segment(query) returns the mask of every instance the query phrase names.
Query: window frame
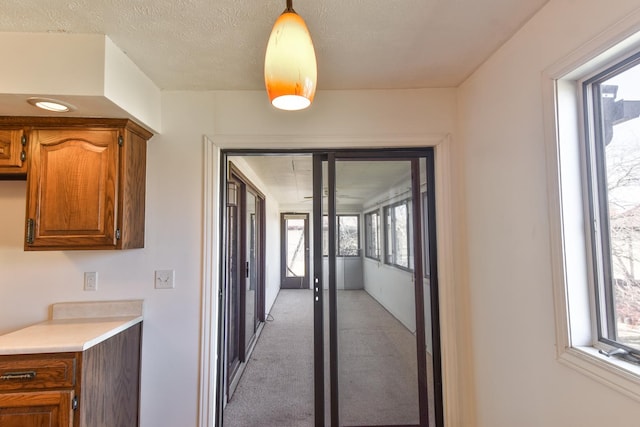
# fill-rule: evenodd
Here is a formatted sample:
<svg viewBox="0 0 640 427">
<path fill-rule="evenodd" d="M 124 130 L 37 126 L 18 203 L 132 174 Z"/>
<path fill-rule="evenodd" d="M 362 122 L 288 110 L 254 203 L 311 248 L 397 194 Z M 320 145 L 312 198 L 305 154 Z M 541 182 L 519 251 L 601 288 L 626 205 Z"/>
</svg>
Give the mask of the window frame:
<svg viewBox="0 0 640 427">
<path fill-rule="evenodd" d="M 430 270 L 429 253 L 430 251 L 428 241 L 429 243 L 429 232 L 428 221 L 429 217 L 428 214 L 429 210 L 428 201 L 428 196 L 426 191 L 421 193 L 422 213 L 422 230 L 423 234 L 422 238 L 423 244 L 423 274 L 424 278 L 430 278 L 431 274 Z"/>
<path fill-rule="evenodd" d="M 382 206 L 383 215 L 384 237 L 384 264 L 409 272 L 413 272 L 413 252 L 414 252 L 412 235 L 411 233 L 412 213 L 411 198 L 407 198 Z M 391 227 L 389 222 L 395 223 L 394 218 L 388 221 L 389 212 L 393 212 L 395 208 L 404 204 L 407 216 L 406 222 L 407 222 L 405 233 L 407 240 L 406 244 L 407 248 L 407 267 L 397 263 L 397 259 L 396 255 L 398 251 L 394 249 L 397 247 L 396 230 L 395 226 Z M 394 250 L 390 251 L 390 244 L 393 245 Z M 394 235 L 391 239 L 389 235 L 390 231 Z"/>
<path fill-rule="evenodd" d="M 356 257 L 360 257 L 361 250 L 360 237 L 360 214 L 337 214 L 336 217 L 337 246 L 336 255 L 338 257 L 352 258 Z M 342 249 L 343 251 L 340 228 L 341 230 L 341 218 L 346 218 L 351 217 L 356 218 L 356 239 L 357 241 L 356 254 L 343 254 Z"/>
<path fill-rule="evenodd" d="M 372 211 L 364 213 L 364 218 L 365 230 L 364 235 L 365 239 L 365 257 L 377 261 L 381 261 L 381 255 L 382 253 L 381 248 L 380 217 L 381 217 L 379 209 L 377 209 Z M 373 229 L 373 218 L 374 214 L 377 220 L 375 230 Z M 372 242 L 372 236 L 375 231 L 375 241 Z M 371 253 L 372 249 L 376 250 L 374 254 Z M 371 248 L 374 243 L 375 248 Z"/>
<path fill-rule="evenodd" d="M 549 233 L 551 260 L 551 275 L 554 301 L 557 361 L 640 402 L 640 366 L 614 357 L 608 357 L 600 352 L 611 350 L 611 346 L 597 341 L 597 332 L 593 280 L 595 272 L 591 255 L 591 246 L 595 243 L 590 232 L 588 197 L 586 182 L 585 123 L 580 111 L 584 106 L 580 84 L 610 66 L 640 51 L 640 16 L 636 21 L 632 18 L 615 26 L 545 69 L 542 74 L 545 142 L 547 165 L 547 186 L 549 217 Z"/>
<path fill-rule="evenodd" d="M 590 247 L 592 267 L 592 290 L 594 297 L 595 327 L 597 334 L 597 339 L 594 344 L 602 344 L 624 350 L 640 360 L 640 350 L 626 345 L 616 339 L 617 334 L 615 306 L 612 246 L 610 230 L 609 195 L 605 145 L 602 140 L 605 132 L 603 121 L 604 112 L 601 104 L 603 83 L 635 66 L 640 66 L 640 51 L 620 60 L 614 61 L 602 71 L 593 76 L 581 81 L 583 122 L 585 127 L 584 136 L 586 183 L 588 198 L 588 214 L 590 227 L 588 231 L 593 241 Z"/>
<path fill-rule="evenodd" d="M 360 214 L 346 213 L 336 215 L 336 241 L 337 245 L 336 252 L 336 257 L 349 258 L 356 258 L 361 256 L 361 245 L 360 228 L 361 230 L 360 221 Z M 340 217 L 356 217 L 356 224 L 357 248 L 356 250 L 357 254 L 353 255 L 346 255 L 342 253 L 341 241 L 340 236 Z M 323 241 L 328 243 L 328 215 L 323 215 L 322 221 L 323 227 L 322 231 L 323 235 Z M 323 257 L 328 257 L 328 245 L 323 243 Z"/>
</svg>

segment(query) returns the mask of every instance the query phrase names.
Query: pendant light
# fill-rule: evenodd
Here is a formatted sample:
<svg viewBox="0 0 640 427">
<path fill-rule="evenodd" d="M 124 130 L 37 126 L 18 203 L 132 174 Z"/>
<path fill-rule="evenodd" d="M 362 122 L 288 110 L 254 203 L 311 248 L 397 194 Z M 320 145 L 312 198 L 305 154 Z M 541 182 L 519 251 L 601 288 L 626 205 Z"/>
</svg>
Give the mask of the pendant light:
<svg viewBox="0 0 640 427">
<path fill-rule="evenodd" d="M 284 110 L 300 110 L 308 107 L 314 99 L 317 77 L 317 69 L 314 49 L 311 37 L 304 21 L 292 8 L 292 0 L 287 0 L 286 8 L 276 21 L 273 27 L 266 50 L 264 71 L 266 88 L 270 101 L 274 107 Z"/>
</svg>

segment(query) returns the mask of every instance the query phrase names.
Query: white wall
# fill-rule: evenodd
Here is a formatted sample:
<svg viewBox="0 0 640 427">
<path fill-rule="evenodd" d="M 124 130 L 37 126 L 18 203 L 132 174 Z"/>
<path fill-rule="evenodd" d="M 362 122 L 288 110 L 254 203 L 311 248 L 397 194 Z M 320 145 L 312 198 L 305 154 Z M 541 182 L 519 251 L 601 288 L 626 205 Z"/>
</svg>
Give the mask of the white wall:
<svg viewBox="0 0 640 427">
<path fill-rule="evenodd" d="M 0 114 L 5 115 L 43 116 L 48 114 L 33 107 L 26 102 L 30 96 L 53 97 L 77 107 L 73 115 L 88 117 L 128 117 L 155 131 L 159 131 L 161 122 L 161 91 L 107 36 L 98 34 L 74 34 L 57 32 L 29 33 L 1 32 L 0 37 L 0 53 L 4 57 L 21 59 L 12 62 L 12 66 L 0 68 Z"/>
<path fill-rule="evenodd" d="M 264 103 L 266 94 L 258 91 L 220 91 L 215 93 L 216 105 L 213 118 L 216 131 L 215 140 L 234 135 L 251 136 L 261 136 L 265 135 L 306 137 L 310 139 L 322 136 L 337 137 L 371 136 L 376 137 L 389 136 L 389 146 L 395 146 L 393 136 L 419 134 L 447 134 L 453 130 L 455 109 L 455 89 L 422 89 L 420 90 L 320 91 L 316 97 L 312 106 L 305 110 L 287 113 L 275 110 Z M 307 141 L 302 141 L 298 137 L 298 142 L 282 138 L 272 146 L 259 148 L 308 147 Z M 253 145 L 247 138 L 241 138 L 242 146 Z"/>
<path fill-rule="evenodd" d="M 310 138 L 328 136 L 339 145 L 336 135 L 386 137 L 393 146 L 393 135 L 422 134 L 445 134 L 454 130 L 455 92 L 450 89 L 429 90 L 318 92 L 315 105 L 305 112 L 289 113 L 274 111 L 263 92 L 167 92 L 162 97 L 162 134 L 154 136 L 148 145 L 146 232 L 146 248 L 119 252 L 97 251 L 62 252 L 23 252 L 25 198 L 25 182 L 0 182 L 0 334 L 47 319 L 49 304 L 60 301 L 141 298 L 145 300 L 141 411 L 141 427 L 197 426 L 198 407 L 201 303 L 203 204 L 203 135 L 229 145 L 234 136 L 245 146 L 255 145 L 250 135 L 261 136 L 304 135 Z M 153 271 L 157 269 L 176 269 L 176 288 L 172 290 L 154 290 Z M 83 292 L 83 271 L 98 271 L 100 288 L 94 293 Z M 315 144 L 310 139 L 299 143 L 301 148 Z"/>
<path fill-rule="evenodd" d="M 415 291 L 413 279 L 413 273 L 365 257 L 363 263 L 365 290 L 392 314 L 408 329 L 413 333 L 416 329 L 415 308 Z"/>
<path fill-rule="evenodd" d="M 393 187 L 386 189 L 380 189 L 379 195 L 372 200 L 367 202 L 363 212 L 377 211 L 380 219 L 379 247 L 381 261 L 376 261 L 363 255 L 363 271 L 365 290 L 402 323 L 408 329 L 414 334 L 416 329 L 415 308 L 415 289 L 413 279 L 413 272 L 408 271 L 389 265 L 384 262 L 386 246 L 386 241 L 384 207 L 403 200 L 412 195 L 405 189 L 412 186 L 408 176 L 407 181 L 402 183 L 391 183 Z M 361 221 L 361 240 L 364 248 L 365 236 L 364 216 Z M 413 264 L 413 252 L 408 260 L 409 264 Z M 410 170 L 410 166 L 407 162 L 407 169 Z M 408 218 L 413 219 L 412 213 Z"/>
<path fill-rule="evenodd" d="M 556 360 L 554 318 L 551 278 L 541 73 L 639 6 L 637 0 L 581 0 L 551 0 L 521 31 L 497 52 L 460 87 L 458 100 L 459 110 L 458 142 L 462 142 L 465 182 L 467 244 L 474 370 L 476 378 L 477 425 L 481 427 L 599 426 L 611 423 L 637 425 L 640 414 L 640 404 L 605 386 L 561 364 Z"/>
<path fill-rule="evenodd" d="M 202 166 L 203 134 L 214 132 L 211 126 L 212 103 L 210 94 L 187 94 L 172 97 L 174 102 L 163 104 L 165 128 L 164 134 L 154 136 L 148 144 L 146 211 L 146 248 L 123 251 L 23 252 L 23 245 L 26 186 L 24 182 L 0 182 L 0 334 L 47 319 L 50 304 L 58 301 L 105 300 L 144 298 L 144 310 L 141 413 L 141 426 L 195 426 L 198 403 L 201 275 L 202 217 Z M 176 288 L 172 290 L 155 290 L 153 280 L 155 269 L 175 269 Z M 84 271 L 98 271 L 98 291 L 85 293 L 82 289 Z"/>
</svg>

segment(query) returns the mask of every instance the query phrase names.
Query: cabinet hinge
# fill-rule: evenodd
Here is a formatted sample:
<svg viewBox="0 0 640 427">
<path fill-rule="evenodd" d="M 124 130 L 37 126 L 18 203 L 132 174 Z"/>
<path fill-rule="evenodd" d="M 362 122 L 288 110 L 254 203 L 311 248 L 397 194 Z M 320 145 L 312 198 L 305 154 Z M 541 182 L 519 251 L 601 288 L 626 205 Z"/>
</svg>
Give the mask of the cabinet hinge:
<svg viewBox="0 0 640 427">
<path fill-rule="evenodd" d="M 33 219 L 29 218 L 28 220 L 27 218 L 27 227 L 26 240 L 27 244 L 33 244 L 34 240 L 34 232 L 35 224 Z"/>
<path fill-rule="evenodd" d="M 116 233 L 115 233 L 117 241 L 118 240 L 120 240 L 121 236 L 121 232 L 119 228 L 117 230 L 116 228 Z"/>
<path fill-rule="evenodd" d="M 72 400 L 72 405 L 71 403 L 72 410 L 77 410 L 78 406 L 78 400 L 77 396 L 73 396 L 75 397 Z"/>
<path fill-rule="evenodd" d="M 21 144 L 23 147 L 23 148 L 20 154 L 20 159 L 23 163 L 26 159 L 26 152 L 24 148 L 24 146 L 25 148 L 27 143 L 27 139 L 26 135 L 22 135 L 21 140 Z"/>
<path fill-rule="evenodd" d="M 118 138 L 118 144 L 119 146 L 123 146 L 124 142 L 122 135 L 119 135 Z"/>
</svg>

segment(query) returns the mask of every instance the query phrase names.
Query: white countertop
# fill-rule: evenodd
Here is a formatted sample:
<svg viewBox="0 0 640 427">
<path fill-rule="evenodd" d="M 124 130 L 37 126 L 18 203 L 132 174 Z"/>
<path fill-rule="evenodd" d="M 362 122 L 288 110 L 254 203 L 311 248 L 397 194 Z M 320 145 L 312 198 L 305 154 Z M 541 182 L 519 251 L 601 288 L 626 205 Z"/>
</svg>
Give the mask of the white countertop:
<svg viewBox="0 0 640 427">
<path fill-rule="evenodd" d="M 69 352 L 83 351 L 109 338 L 142 321 L 142 301 L 132 301 L 112 302 L 68 303 L 53 305 L 52 319 L 0 336 L 0 355 Z M 101 317 L 88 317 L 87 308 Z"/>
<path fill-rule="evenodd" d="M 142 321 L 142 316 L 136 317 L 119 317 L 107 318 L 50 320 L 21 329 L 17 331 L 0 336 L 0 355 L 69 352 L 83 351 Z"/>
</svg>

